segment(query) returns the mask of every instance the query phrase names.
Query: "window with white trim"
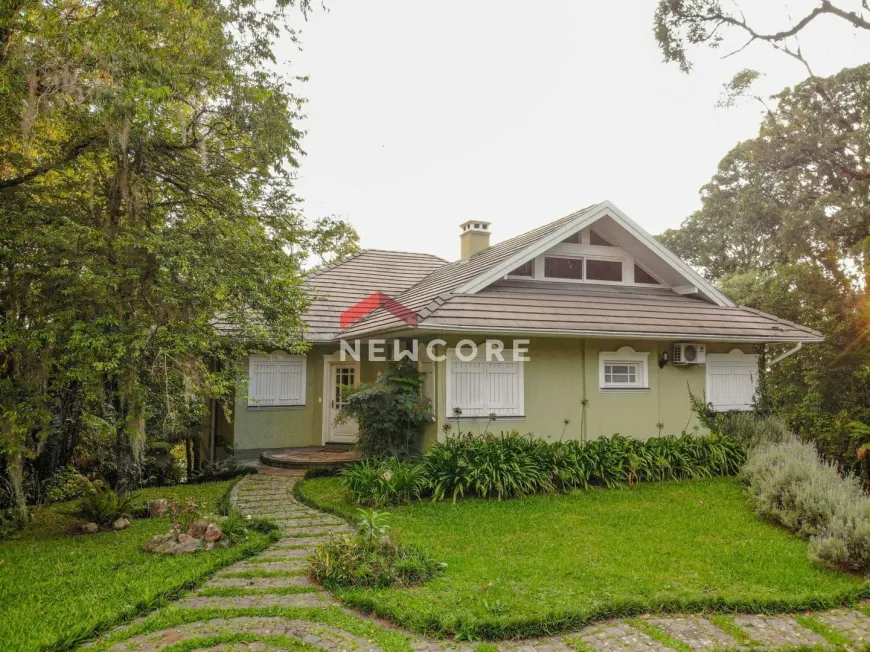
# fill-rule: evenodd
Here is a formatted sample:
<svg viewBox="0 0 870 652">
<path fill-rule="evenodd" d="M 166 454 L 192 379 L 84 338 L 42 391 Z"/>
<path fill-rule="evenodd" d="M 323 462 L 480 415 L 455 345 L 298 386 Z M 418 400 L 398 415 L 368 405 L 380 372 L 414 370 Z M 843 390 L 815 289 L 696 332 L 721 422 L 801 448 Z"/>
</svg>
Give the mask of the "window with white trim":
<svg viewBox="0 0 870 652">
<path fill-rule="evenodd" d="M 648 364 L 649 352 L 636 352 L 630 347 L 622 347 L 616 352 L 599 352 L 599 389 L 603 392 L 611 391 L 618 392 L 645 391 L 649 389 L 648 380 Z"/>
<path fill-rule="evenodd" d="M 456 408 L 462 412 L 458 416 L 462 418 L 486 418 L 491 414 L 504 418 L 522 418 L 524 414 L 524 400 L 523 361 L 512 361 L 510 354 L 504 353 L 504 362 L 496 360 L 487 361 L 484 353 L 469 361 L 461 360 L 452 352 L 447 358 L 446 399 L 446 417 L 457 418 Z"/>
<path fill-rule="evenodd" d="M 306 405 L 306 356 L 249 356 L 248 407 L 301 407 Z"/>
</svg>

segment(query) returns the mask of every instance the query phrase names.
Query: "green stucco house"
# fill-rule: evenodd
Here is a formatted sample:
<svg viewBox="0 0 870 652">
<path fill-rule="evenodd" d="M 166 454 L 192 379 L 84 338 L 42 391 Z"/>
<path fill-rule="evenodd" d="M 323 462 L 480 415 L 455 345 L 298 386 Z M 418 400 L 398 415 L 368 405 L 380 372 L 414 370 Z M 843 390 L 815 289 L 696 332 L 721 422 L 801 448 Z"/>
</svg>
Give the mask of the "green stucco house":
<svg viewBox="0 0 870 652">
<path fill-rule="evenodd" d="M 306 281 L 313 302 L 305 319 L 310 350 L 303 357 L 270 350 L 247 360 L 248 384 L 236 397 L 231 420 L 219 411 L 211 421 L 209 441 L 242 457 L 254 457 L 264 450 L 354 442 L 355 424 L 334 424 L 343 386 L 374 380 L 384 366 L 383 355 L 402 355 L 415 349 L 427 396 L 432 400 L 435 420 L 424 432 L 424 446 L 444 436 L 445 422 L 465 431 L 482 430 L 493 413 L 498 421 L 490 430 L 516 430 L 549 439 L 592 438 L 617 433 L 642 439 L 657 435 L 661 423 L 666 434 L 694 428 L 688 387 L 718 410 L 745 410 L 753 407 L 760 344 L 787 343 L 787 354 L 823 338 L 817 331 L 735 304 L 608 201 L 584 209 L 491 247 L 488 222 L 471 220 L 461 226 L 461 259 L 452 263 L 428 254 L 365 250 L 311 274 Z"/>
</svg>

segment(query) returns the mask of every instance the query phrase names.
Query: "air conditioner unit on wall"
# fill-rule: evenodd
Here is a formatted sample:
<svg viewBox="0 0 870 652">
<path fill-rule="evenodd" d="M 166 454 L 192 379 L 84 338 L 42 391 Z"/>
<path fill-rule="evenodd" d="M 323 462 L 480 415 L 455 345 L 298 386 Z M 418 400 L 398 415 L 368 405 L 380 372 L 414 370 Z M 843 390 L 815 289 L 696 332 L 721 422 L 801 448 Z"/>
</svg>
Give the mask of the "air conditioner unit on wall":
<svg viewBox="0 0 870 652">
<path fill-rule="evenodd" d="M 673 347 L 672 364 L 677 365 L 702 364 L 705 363 L 706 353 L 706 347 L 704 344 L 688 343 L 675 343 Z"/>
</svg>

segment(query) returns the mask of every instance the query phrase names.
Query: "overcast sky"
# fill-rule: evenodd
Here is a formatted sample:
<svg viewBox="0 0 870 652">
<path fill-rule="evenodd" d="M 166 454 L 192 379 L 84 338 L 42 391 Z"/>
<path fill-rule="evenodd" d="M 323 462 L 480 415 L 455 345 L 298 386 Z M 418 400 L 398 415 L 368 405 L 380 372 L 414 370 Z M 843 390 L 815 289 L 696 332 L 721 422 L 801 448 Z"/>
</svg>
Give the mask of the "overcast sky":
<svg viewBox="0 0 870 652">
<path fill-rule="evenodd" d="M 761 114 L 758 104 L 727 110 L 715 108 L 722 84 L 741 68 L 756 67 L 768 73 L 759 88 L 772 93 L 807 76 L 800 65 L 760 43 L 727 60 L 705 50 L 691 52 L 697 68 L 690 76 L 663 62 L 651 30 L 656 0 L 583 1 L 445 0 L 328 0 L 328 11 L 318 10 L 301 27 L 302 52 L 284 43 L 285 73 L 311 76 L 298 90 L 307 100 L 303 157 L 297 185 L 307 218 L 341 214 L 360 232 L 363 247 L 432 253 L 452 260 L 459 256 L 459 223 L 472 218 L 491 221 L 494 243 L 604 199 L 611 200 L 653 234 L 674 226 L 700 205 L 698 192 L 731 146 L 756 134 Z M 870 38 L 825 17 L 800 41 L 817 74 L 830 74 L 843 67 L 870 60 Z M 746 6 L 762 5 L 764 13 L 746 12 L 750 19 L 779 29 L 785 12 L 798 17 L 818 0 L 770 1 L 746 0 Z"/>
</svg>

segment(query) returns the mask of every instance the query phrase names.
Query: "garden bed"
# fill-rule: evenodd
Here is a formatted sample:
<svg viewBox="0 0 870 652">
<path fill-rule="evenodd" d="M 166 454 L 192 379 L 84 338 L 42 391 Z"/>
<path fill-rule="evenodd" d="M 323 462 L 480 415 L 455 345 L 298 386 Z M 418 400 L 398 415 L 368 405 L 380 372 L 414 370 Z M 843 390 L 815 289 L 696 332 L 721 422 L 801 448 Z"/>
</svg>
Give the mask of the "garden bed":
<svg viewBox="0 0 870 652">
<path fill-rule="evenodd" d="M 80 534 L 81 519 L 76 514 L 77 502 L 42 506 L 30 526 L 16 537 L 0 541 L 0 649 L 14 651 L 69 649 L 94 633 L 157 607 L 162 601 L 176 596 L 193 587 L 217 569 L 259 552 L 271 543 L 266 535 L 252 532 L 247 541 L 229 548 L 178 556 L 155 555 L 144 551 L 143 546 L 152 536 L 165 533 L 172 523 L 169 518 L 135 519 L 127 530 Z M 164 498 L 182 501 L 188 498 L 216 513 L 219 503 L 235 481 L 223 481 L 197 485 L 147 489 L 140 493 L 142 500 Z"/>
<path fill-rule="evenodd" d="M 647 483 L 620 490 L 598 489 L 507 500 L 463 500 L 455 504 L 424 502 L 388 510 L 391 533 L 404 544 L 418 544 L 447 566 L 446 574 L 419 587 L 399 589 L 342 589 L 336 593 L 347 603 L 421 632 L 487 638 L 537 635 L 578 627 L 591 621 L 614 616 L 663 611 L 784 611 L 839 606 L 870 596 L 870 585 L 858 576 L 831 571 L 807 560 L 807 543 L 755 516 L 748 505 L 745 490 L 734 478 Z M 317 478 L 299 484 L 297 493 L 306 501 L 347 517 L 356 511 L 336 478 Z"/>
</svg>

